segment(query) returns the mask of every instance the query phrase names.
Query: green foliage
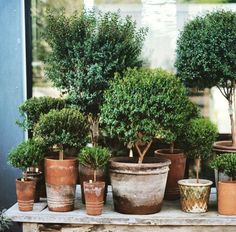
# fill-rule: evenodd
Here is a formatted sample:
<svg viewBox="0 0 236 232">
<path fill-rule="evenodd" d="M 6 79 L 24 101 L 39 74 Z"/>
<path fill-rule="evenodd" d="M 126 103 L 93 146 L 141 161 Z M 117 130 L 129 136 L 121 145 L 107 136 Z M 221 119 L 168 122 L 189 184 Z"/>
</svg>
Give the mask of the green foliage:
<svg viewBox="0 0 236 232">
<path fill-rule="evenodd" d="M 41 114 L 45 114 L 49 112 L 52 109 L 62 109 L 66 106 L 66 102 L 62 99 L 45 96 L 46 97 L 34 97 L 27 100 L 21 105 L 19 106 L 19 110 L 22 117 L 23 117 L 23 121 L 20 122 L 18 119 L 17 124 L 22 127 L 26 130 L 28 129 L 28 130 L 32 131 L 35 125 L 38 121 L 40 117 Z"/>
<path fill-rule="evenodd" d="M 144 141 L 149 141 L 154 137 L 158 137 L 163 138 L 166 142 L 171 143 L 176 140 L 177 136 L 181 133 L 189 115 L 186 109 L 191 107 L 186 96 L 185 88 L 175 76 L 161 69 L 152 70 L 146 69 L 129 69 L 125 74 L 124 78 L 118 76 L 104 95 L 105 101 L 101 110 L 101 121 L 105 127 L 107 134 L 112 137 L 117 136 L 127 142 L 137 140 L 137 132 L 142 132 Z"/>
<path fill-rule="evenodd" d="M 81 14 L 75 14 L 69 17 L 65 16 L 64 12 L 56 10 L 48 13 L 47 18 L 48 24 L 46 28 L 45 35 L 46 40 L 52 48 L 52 52 L 48 60 L 46 73 L 49 79 L 64 93 L 68 93 L 70 101 L 74 104 L 79 105 L 84 113 L 91 113 L 96 116 L 99 112 L 99 107 L 103 101 L 103 92 L 109 87 L 109 81 L 113 79 L 115 72 L 122 72 L 128 67 L 142 66 L 142 61 L 138 58 L 141 52 L 146 30 L 142 28 L 137 31 L 135 22 L 128 16 L 124 21 L 119 14 L 108 12 L 103 14 L 99 12 L 83 10 Z"/>
<path fill-rule="evenodd" d="M 186 130 L 184 139 L 186 142 L 186 146 L 187 150 L 186 152 L 187 156 L 195 159 L 199 158 L 203 160 L 207 160 L 212 154 L 212 146 L 217 136 L 217 128 L 210 120 L 203 118 L 195 118 L 190 121 L 189 125 L 184 129 Z"/>
<path fill-rule="evenodd" d="M 82 149 L 78 157 L 79 161 L 79 163 L 83 165 L 91 168 L 95 170 L 98 169 L 104 169 L 106 166 L 110 158 L 110 151 L 106 148 L 104 148 L 97 146 L 93 147 L 86 147 Z"/>
<path fill-rule="evenodd" d="M 233 180 L 236 180 L 236 153 L 224 153 L 226 154 L 221 154 L 216 157 L 210 162 L 210 166 L 211 168 L 215 168 L 225 172 L 227 175 L 233 178 Z"/>
<path fill-rule="evenodd" d="M 177 60 L 176 58 L 177 75 L 187 86 L 203 88 L 215 86 L 227 88 L 231 88 L 233 80 L 236 80 L 236 12 L 222 10 L 209 13 L 204 16 L 199 16 L 186 24 L 177 41 Z"/>
<path fill-rule="evenodd" d="M 10 226 L 12 223 L 11 219 L 8 218 L 4 216 L 4 211 L 3 209 L 0 213 L 0 232 L 4 232 L 10 228 Z"/>
<path fill-rule="evenodd" d="M 34 139 L 30 139 L 26 141 L 24 141 L 18 145 L 17 146 L 17 147 L 11 150 L 8 155 L 8 163 L 14 167 L 20 169 L 25 172 L 28 167 L 37 167 L 39 163 L 44 157 L 44 149 L 40 141 Z"/>
<path fill-rule="evenodd" d="M 35 128 L 34 132 L 36 137 L 38 137 L 42 140 L 44 145 L 49 147 L 55 145 L 63 146 L 63 148 L 68 147 L 73 147 L 79 149 L 85 145 L 87 141 L 88 132 L 88 126 L 86 118 L 82 114 L 78 109 L 73 109 L 65 108 L 61 110 L 52 110 L 47 114 L 41 115 L 39 120 Z"/>
</svg>

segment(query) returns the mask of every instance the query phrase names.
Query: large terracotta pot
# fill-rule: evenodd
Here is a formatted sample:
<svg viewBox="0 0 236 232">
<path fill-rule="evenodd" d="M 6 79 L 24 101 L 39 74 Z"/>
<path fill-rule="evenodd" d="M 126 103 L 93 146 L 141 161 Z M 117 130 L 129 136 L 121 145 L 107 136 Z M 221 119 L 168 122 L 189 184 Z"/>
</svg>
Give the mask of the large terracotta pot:
<svg viewBox="0 0 236 232">
<path fill-rule="evenodd" d="M 162 157 L 170 160 L 171 161 L 170 168 L 168 175 L 164 199 L 169 200 L 175 200 L 179 199 L 180 195 L 179 190 L 178 181 L 184 178 L 186 162 L 186 157 L 184 154 L 182 150 L 177 149 L 176 148 L 172 154 L 169 149 L 161 149 L 155 151 L 155 154 Z"/>
<path fill-rule="evenodd" d="M 219 214 L 228 215 L 236 215 L 236 181 L 219 181 L 218 184 L 218 210 Z"/>
<path fill-rule="evenodd" d="M 94 179 L 94 170 L 92 168 L 86 167 L 82 165 L 79 165 L 79 180 L 81 188 L 81 191 L 82 203 L 85 204 L 84 187 L 83 183 L 86 181 L 87 182 Z M 104 202 L 106 202 L 107 190 L 107 176 L 106 171 L 101 169 L 97 169 L 96 173 L 97 179 L 97 181 L 100 181 L 105 182 Z"/>
<path fill-rule="evenodd" d="M 105 182 L 101 182 L 99 181 L 91 183 L 85 181 L 83 184 L 84 184 L 84 190 L 86 206 L 86 211 L 88 215 L 92 215 L 94 216 L 101 215 L 102 213 L 103 205 L 104 201 L 103 200 L 104 198 Z"/>
<path fill-rule="evenodd" d="M 223 141 L 218 141 L 213 144 L 213 150 L 216 152 L 221 153 L 236 152 L 236 147 L 232 146 L 232 141 L 230 140 L 225 140 Z"/>
<path fill-rule="evenodd" d="M 207 211 L 208 210 L 208 206 L 211 188 L 211 186 L 213 182 L 209 180 L 199 179 L 199 183 L 198 184 L 196 179 L 184 179 L 178 181 L 179 186 L 180 190 L 180 200 L 181 208 L 184 212 L 197 213 L 203 213 Z"/>
<path fill-rule="evenodd" d="M 16 179 L 16 192 L 18 204 L 18 207 L 20 211 L 32 211 L 33 209 L 34 200 L 35 196 L 36 182 L 33 180 L 26 179 L 23 181 L 20 180 L 22 179 Z"/>
<path fill-rule="evenodd" d="M 156 157 L 146 157 L 142 164 L 138 164 L 137 158 L 121 157 L 117 157 L 110 160 L 110 175 L 113 194 L 114 207 L 116 212 L 127 214 L 150 214 L 159 212 L 161 209 L 166 185 L 167 177 L 169 169 L 170 161 L 162 158 Z"/>
<path fill-rule="evenodd" d="M 78 173 L 78 164 L 76 158 L 65 158 L 64 160 L 60 160 L 53 158 L 45 158 L 45 176 L 47 196 L 48 207 L 50 211 L 61 212 L 65 212 L 74 210 L 74 203 L 76 186 Z"/>
</svg>

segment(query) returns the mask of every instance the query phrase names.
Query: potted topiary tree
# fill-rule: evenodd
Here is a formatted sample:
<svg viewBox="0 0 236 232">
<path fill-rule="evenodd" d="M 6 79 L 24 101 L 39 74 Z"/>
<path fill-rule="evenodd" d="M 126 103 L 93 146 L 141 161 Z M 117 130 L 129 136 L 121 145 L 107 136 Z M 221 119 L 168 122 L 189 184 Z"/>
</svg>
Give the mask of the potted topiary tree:
<svg viewBox="0 0 236 232">
<path fill-rule="evenodd" d="M 79 110 L 65 108 L 61 110 L 52 110 L 47 114 L 41 115 L 41 116 L 34 130 L 35 136 L 42 140 L 43 146 L 57 146 L 59 150 L 59 160 L 52 157 L 45 158 L 45 175 L 47 195 L 48 204 L 49 210 L 53 211 L 62 212 L 73 210 L 74 206 L 75 189 L 77 181 L 78 168 L 77 159 L 73 157 L 64 157 L 64 149 L 67 147 L 74 147 L 78 149 L 82 148 L 87 143 L 88 126 L 85 118 Z"/>
<path fill-rule="evenodd" d="M 97 146 L 93 147 L 86 147 L 82 149 L 78 157 L 80 166 L 84 167 L 88 167 L 92 172 L 85 173 L 82 171 L 80 176 L 81 190 L 82 195 L 85 199 L 86 206 L 86 210 L 88 215 L 100 215 L 102 212 L 103 205 L 106 193 L 106 176 L 105 174 L 107 165 L 110 158 L 110 151 L 106 148 L 104 148 Z M 99 181 L 98 179 L 99 176 Z"/>
<path fill-rule="evenodd" d="M 133 144 L 132 148 L 136 149 L 139 155 L 138 164 L 135 163 L 137 159 L 127 158 L 114 158 L 110 163 L 111 182 L 113 189 L 113 194 L 115 210 L 119 212 L 125 213 L 146 214 L 160 211 L 165 188 L 168 169 L 170 162 L 165 159 L 156 157 L 154 158 L 144 158 L 155 137 L 164 138 L 171 143 L 175 140 L 176 136 L 175 131 L 179 131 L 183 129 L 186 118 L 185 109 L 187 101 L 185 89 L 180 82 L 174 76 L 163 70 L 133 69 L 129 69 L 125 74 L 124 80 L 118 76 L 115 81 L 111 84 L 111 88 L 105 93 L 105 102 L 101 110 L 101 119 L 106 129 L 106 133 L 112 136 L 117 136 L 125 141 L 126 143 Z M 151 194 L 148 198 L 142 197 Z M 121 177 L 124 181 L 119 181 Z M 163 172 L 160 173 L 160 167 Z M 149 200 L 154 198 L 153 202 Z"/>
<path fill-rule="evenodd" d="M 227 215 L 236 215 L 236 207 L 235 209 L 236 201 L 236 153 L 225 153 L 227 154 L 222 154 L 217 156 L 216 158 L 211 161 L 210 166 L 213 168 L 218 169 L 222 171 L 228 175 L 230 178 L 231 176 L 231 181 L 219 181 L 218 184 L 218 211 L 220 214 Z"/>
<path fill-rule="evenodd" d="M 19 210 L 24 211 L 31 211 L 33 208 L 33 203 L 39 201 L 40 184 L 41 176 L 41 172 L 39 172 L 37 168 L 40 162 L 44 158 L 44 154 L 41 143 L 39 141 L 32 139 L 27 140 L 21 143 L 15 148 L 10 151 L 8 157 L 8 163 L 14 167 L 23 170 L 23 177 L 16 180 L 16 189 L 18 202 Z M 33 168 L 37 171 L 33 172 L 28 171 L 30 167 L 35 167 Z"/>
<path fill-rule="evenodd" d="M 235 98 L 236 76 L 235 77 L 236 65 L 234 61 L 236 58 L 236 36 L 235 38 L 236 30 L 236 13 L 231 11 L 220 10 L 208 13 L 204 16 L 199 16 L 186 24 L 177 41 L 177 56 L 176 61 L 177 75 L 188 87 L 209 88 L 216 86 L 227 100 L 229 105 L 229 114 L 231 125 L 232 141 L 224 141 L 216 142 L 214 145 L 215 150 L 222 152 L 230 151 L 235 152 L 236 148 L 236 137 L 235 114 L 236 110 L 235 105 Z"/>
<path fill-rule="evenodd" d="M 82 112 L 86 114 L 89 120 L 92 144 L 97 144 L 98 134 L 100 105 L 103 103 L 103 93 L 109 86 L 109 81 L 113 79 L 115 72 L 122 72 L 128 67 L 142 66 L 142 62 L 139 57 L 142 50 L 143 41 L 146 34 L 146 29 L 142 28 L 138 30 L 134 21 L 129 17 L 122 19 L 119 13 L 115 13 L 107 12 L 103 14 L 101 12 L 84 10 L 79 14 L 76 12 L 73 16 L 67 17 L 63 11 L 48 11 L 47 20 L 48 23 L 44 33 L 45 39 L 51 47 L 52 51 L 46 65 L 46 73 L 48 77 L 54 84 L 58 88 L 64 93 L 68 95 L 70 102 L 81 107 Z"/>
<path fill-rule="evenodd" d="M 201 118 L 191 119 L 190 123 L 186 129 L 185 138 L 186 143 L 188 148 L 186 154 L 194 159 L 196 164 L 196 179 L 187 179 L 179 180 L 178 182 L 180 190 L 180 197 L 181 207 L 183 211 L 188 212 L 198 213 L 207 211 L 210 193 L 210 186 L 212 185 L 212 181 L 201 179 L 199 179 L 199 174 L 200 164 L 201 160 L 206 160 L 210 158 L 212 154 L 212 146 L 217 136 L 217 130 L 216 126 L 207 119 Z"/>
</svg>

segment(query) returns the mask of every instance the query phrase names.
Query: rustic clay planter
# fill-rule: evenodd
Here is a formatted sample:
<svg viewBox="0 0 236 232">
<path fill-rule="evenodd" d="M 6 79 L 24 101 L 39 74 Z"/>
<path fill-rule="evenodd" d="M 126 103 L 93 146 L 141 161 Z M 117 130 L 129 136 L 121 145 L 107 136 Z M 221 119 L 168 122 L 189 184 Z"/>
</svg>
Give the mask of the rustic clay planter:
<svg viewBox="0 0 236 232">
<path fill-rule="evenodd" d="M 42 173 L 41 171 L 37 172 L 36 172 L 26 171 L 28 172 L 23 172 L 23 177 L 28 179 L 30 180 L 34 180 L 36 182 L 36 186 L 35 195 L 34 202 L 36 203 L 40 201 L 41 185 L 42 177 Z"/>
<path fill-rule="evenodd" d="M 226 215 L 236 215 L 236 181 L 219 181 L 218 184 L 218 210 L 219 214 Z"/>
<path fill-rule="evenodd" d="M 212 182 L 212 181 L 201 179 L 199 179 L 199 183 L 196 182 L 196 179 L 185 179 L 177 181 L 179 185 L 180 191 L 180 200 L 181 208 L 184 212 L 197 213 L 202 213 L 207 212 Z"/>
<path fill-rule="evenodd" d="M 102 211 L 104 202 L 103 200 L 104 198 L 105 182 L 99 182 L 99 181 L 91 183 L 85 181 L 83 184 L 84 184 L 84 190 L 86 206 L 86 211 L 88 215 L 96 216 L 102 214 Z"/>
<path fill-rule="evenodd" d="M 168 175 L 164 199 L 169 200 L 175 200 L 179 199 L 180 195 L 179 190 L 178 181 L 184 178 L 186 161 L 186 157 L 183 152 L 182 150 L 177 149 L 176 148 L 172 154 L 169 149 L 161 149 L 155 151 L 155 154 L 162 157 L 170 160 L 171 161 L 170 168 Z"/>
<path fill-rule="evenodd" d="M 61 212 L 65 212 L 74 210 L 74 203 L 76 186 L 78 173 L 78 166 L 76 158 L 65 158 L 64 160 L 60 160 L 52 158 L 45 158 L 45 179 L 46 183 L 47 199 L 48 207 L 50 211 Z"/>
<path fill-rule="evenodd" d="M 87 183 L 89 180 L 93 180 L 94 176 L 94 169 L 88 167 L 82 166 L 84 165 L 79 165 L 79 178 L 80 182 L 81 190 L 82 203 L 85 204 L 84 188 L 83 184 L 86 180 Z M 105 171 L 101 169 L 97 169 L 96 173 L 97 181 L 100 181 L 105 182 L 104 202 L 104 203 L 106 202 L 107 190 L 107 176 Z"/>
<path fill-rule="evenodd" d="M 18 207 L 20 211 L 32 211 L 33 209 L 34 200 L 35 196 L 36 182 L 33 180 L 25 179 L 27 180 L 21 181 L 21 179 L 16 179 L 16 192 L 18 204 Z"/>
<path fill-rule="evenodd" d="M 213 144 L 213 150 L 216 152 L 221 153 L 236 152 L 236 147 L 232 146 L 232 141 L 225 140 L 227 141 L 218 141 Z"/>
<path fill-rule="evenodd" d="M 159 212 L 161 209 L 166 185 L 167 177 L 169 169 L 170 161 L 162 158 L 156 157 L 145 157 L 143 164 L 138 164 L 137 158 L 121 157 L 117 157 L 110 160 L 110 175 L 113 194 L 114 208 L 116 212 L 127 214 L 150 214 Z"/>
</svg>

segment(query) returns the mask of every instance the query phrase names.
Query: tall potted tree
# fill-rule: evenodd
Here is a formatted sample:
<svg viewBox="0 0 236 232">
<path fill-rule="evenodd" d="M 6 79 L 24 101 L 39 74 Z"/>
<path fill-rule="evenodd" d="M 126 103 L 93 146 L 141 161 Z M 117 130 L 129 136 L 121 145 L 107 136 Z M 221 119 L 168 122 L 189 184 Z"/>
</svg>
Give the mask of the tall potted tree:
<svg viewBox="0 0 236 232">
<path fill-rule="evenodd" d="M 221 154 L 216 157 L 211 161 L 210 166 L 213 168 L 218 169 L 227 174 L 231 179 L 232 180 L 226 181 L 220 181 L 216 184 L 218 184 L 218 211 L 220 214 L 227 215 L 236 215 L 236 207 L 235 209 L 236 203 L 236 153 L 228 153 L 224 154 Z"/>
<path fill-rule="evenodd" d="M 81 190 L 82 196 L 84 196 L 86 205 L 86 210 L 88 215 L 95 215 L 93 216 L 100 215 L 102 212 L 103 204 L 105 199 L 106 191 L 106 177 L 104 174 L 98 181 L 97 174 L 100 173 L 105 173 L 107 167 L 108 161 L 110 158 L 110 151 L 106 148 L 104 148 L 97 146 L 93 147 L 86 147 L 82 149 L 78 157 L 80 165 L 87 167 L 93 171 L 92 175 L 86 175 L 80 176 Z"/>
<path fill-rule="evenodd" d="M 36 125 L 34 132 L 36 137 L 42 140 L 45 146 L 56 146 L 59 150 L 59 159 L 51 157 L 45 158 L 45 175 L 47 195 L 48 204 L 49 210 L 53 211 L 62 212 L 73 210 L 74 206 L 75 189 L 77 181 L 78 168 L 77 159 L 74 157 L 64 157 L 64 149 L 67 147 L 74 147 L 78 149 L 82 148 L 87 143 L 88 129 L 87 121 L 78 109 L 71 109 L 65 108 L 61 110 L 52 110 L 47 114 L 41 115 L 39 121 Z"/>
<path fill-rule="evenodd" d="M 88 120 L 90 124 L 91 140 L 93 145 L 97 144 L 99 132 L 99 118 L 100 106 L 103 102 L 103 93 L 109 86 L 109 82 L 113 79 L 116 72 L 122 73 L 128 67 L 140 67 L 143 63 L 139 57 L 141 52 L 143 43 L 147 30 L 143 28 L 139 29 L 136 28 L 136 23 L 129 17 L 122 19 L 119 13 L 115 13 L 107 12 L 103 14 L 99 12 L 83 10 L 80 14 L 76 13 L 72 16 L 67 17 L 64 12 L 56 10 L 48 12 L 47 19 L 48 23 L 44 33 L 45 39 L 51 47 L 52 51 L 46 65 L 46 72 L 47 76 L 62 93 L 67 94 L 71 103 L 80 106 L 83 113 L 88 116 Z"/>
<path fill-rule="evenodd" d="M 44 156 L 43 150 L 40 142 L 36 140 L 30 139 L 21 143 L 15 148 L 10 151 L 8 155 L 8 163 L 14 167 L 23 170 L 23 177 L 16 180 L 16 190 L 19 210 L 24 211 L 31 211 L 33 208 L 33 203 L 39 201 L 40 181 L 41 177 L 41 173 L 35 169 L 36 171 L 32 173 L 28 171 L 30 167 L 37 167 Z"/>
<path fill-rule="evenodd" d="M 191 120 L 186 130 L 185 136 L 185 140 L 187 151 L 185 152 L 187 155 L 195 160 L 196 168 L 196 179 L 187 179 L 179 180 L 178 182 L 180 190 L 180 197 L 181 207 L 183 211 L 195 213 L 206 212 L 208 208 L 208 204 L 210 193 L 210 188 L 212 184 L 212 181 L 201 179 L 199 177 L 200 164 L 201 160 L 205 160 L 209 159 L 212 155 L 212 146 L 217 136 L 217 130 L 216 126 L 207 119 L 201 118 L 197 118 L 192 120 Z"/>
<path fill-rule="evenodd" d="M 208 13 L 204 16 L 199 16 L 186 24 L 177 41 L 177 57 L 176 61 L 177 75 L 188 87 L 209 88 L 216 86 L 227 100 L 229 107 L 229 114 L 231 126 L 232 141 L 220 141 L 215 143 L 214 146 L 215 150 L 222 152 L 232 151 L 233 153 L 236 149 L 236 130 L 235 121 L 236 103 L 235 98 L 236 78 L 235 74 L 236 70 L 236 63 L 234 62 L 236 59 L 236 13 L 231 11 L 220 10 Z"/>
<path fill-rule="evenodd" d="M 135 149 L 139 155 L 138 159 L 126 158 L 114 158 L 110 163 L 111 182 L 113 189 L 113 194 L 115 210 L 119 212 L 125 213 L 146 214 L 160 211 L 165 188 L 169 162 L 165 159 L 156 157 L 150 158 L 144 158 L 155 137 L 160 138 L 165 138 L 170 142 L 174 141 L 176 134 L 169 130 L 171 124 L 177 131 L 182 129 L 186 120 L 185 109 L 187 101 L 185 89 L 175 76 L 161 69 L 156 70 L 140 69 L 129 69 L 125 74 L 124 78 L 117 77 L 115 81 L 111 84 L 111 88 L 105 93 L 105 102 L 101 110 L 101 119 L 106 129 L 106 133 L 110 136 L 117 136 L 131 146 L 131 149 Z M 120 178 L 125 179 L 124 183 L 119 181 Z M 148 199 L 154 199 L 153 202 Z M 142 197 L 147 195 L 150 197 Z"/>
</svg>

